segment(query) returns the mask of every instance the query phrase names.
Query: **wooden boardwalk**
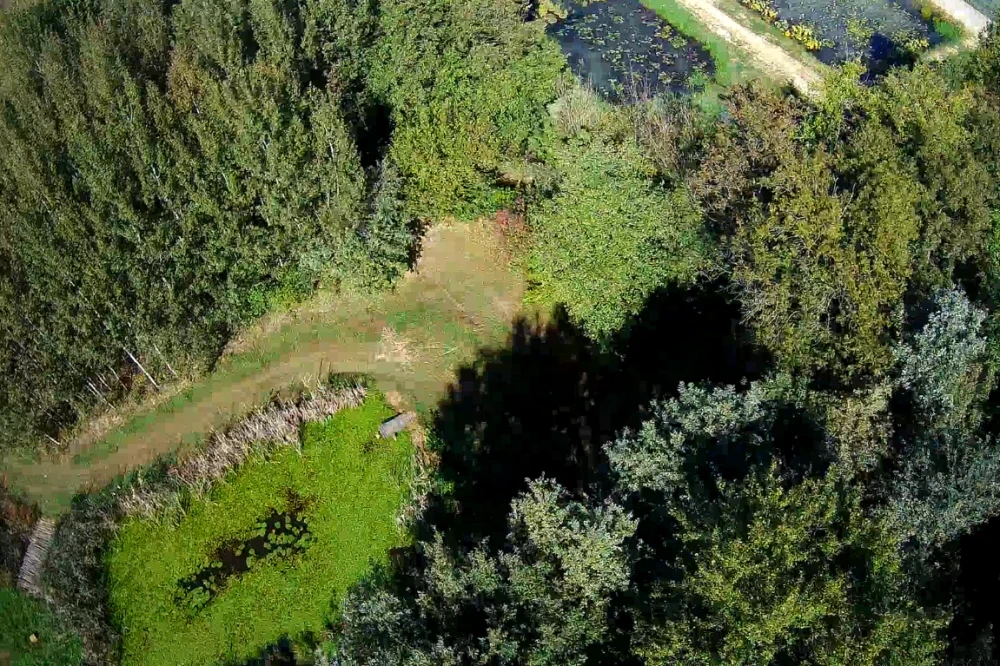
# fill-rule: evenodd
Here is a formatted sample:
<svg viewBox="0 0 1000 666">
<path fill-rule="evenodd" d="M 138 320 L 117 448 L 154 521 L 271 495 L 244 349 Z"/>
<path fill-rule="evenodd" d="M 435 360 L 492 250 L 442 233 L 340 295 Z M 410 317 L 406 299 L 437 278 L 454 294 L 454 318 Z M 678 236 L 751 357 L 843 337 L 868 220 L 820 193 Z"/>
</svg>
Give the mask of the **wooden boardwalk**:
<svg viewBox="0 0 1000 666">
<path fill-rule="evenodd" d="M 37 597 L 42 596 L 42 591 L 40 587 L 40 576 L 50 547 L 55 534 L 55 523 L 51 518 L 43 517 L 36 524 L 28 548 L 21 566 L 16 586 L 21 590 Z"/>
</svg>

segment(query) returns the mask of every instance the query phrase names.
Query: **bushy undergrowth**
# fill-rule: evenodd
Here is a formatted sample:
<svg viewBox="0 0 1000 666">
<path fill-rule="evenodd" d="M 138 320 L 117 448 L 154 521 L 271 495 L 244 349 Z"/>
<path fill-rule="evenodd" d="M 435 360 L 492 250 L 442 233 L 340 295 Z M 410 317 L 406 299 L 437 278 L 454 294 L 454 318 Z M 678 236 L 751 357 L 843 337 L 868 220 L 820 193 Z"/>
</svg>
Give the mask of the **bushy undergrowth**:
<svg viewBox="0 0 1000 666">
<path fill-rule="evenodd" d="M 0 482 L 0 587 L 12 585 L 18 574 L 21 562 L 29 542 L 33 526 L 39 515 L 37 507 L 30 505 L 12 493 Z"/>
<path fill-rule="evenodd" d="M 529 264 L 533 299 L 548 303 L 563 303 L 594 337 L 605 337 L 620 329 L 629 316 L 636 314 L 653 291 L 670 284 L 688 284 L 712 264 L 712 248 L 695 201 L 684 187 L 669 188 L 653 180 L 657 167 L 635 141 L 627 112 L 604 104 L 586 89 L 573 89 L 553 109 L 557 135 L 550 162 L 560 175 L 552 196 L 541 201 L 532 211 L 531 223 L 532 237 Z"/>
<path fill-rule="evenodd" d="M 107 573 L 104 559 L 108 543 L 115 533 L 117 520 L 122 516 L 114 497 L 117 484 L 100 493 L 79 498 L 74 504 L 70 512 L 60 523 L 42 574 L 42 582 L 45 594 L 52 602 L 60 623 L 77 634 L 81 638 L 84 662 L 90 666 L 106 666 L 115 664 L 120 635 L 111 623 L 108 602 Z"/>
<path fill-rule="evenodd" d="M 300 447 L 284 446 L 269 452 L 255 451 L 236 469 L 225 463 L 230 472 L 203 495 L 183 491 L 173 506 L 163 505 L 153 517 L 127 517 L 111 544 L 108 557 L 108 579 L 113 616 L 122 633 L 123 664 L 166 665 L 228 663 L 249 658 L 280 637 L 323 633 L 335 617 L 339 597 L 403 539 L 396 518 L 407 495 L 413 455 L 406 433 L 393 440 L 375 440 L 378 424 L 394 413 L 381 396 L 372 392 L 360 407 L 341 411 L 328 421 L 304 425 Z M 247 540 L 264 517 L 293 510 L 310 526 L 309 547 L 303 551 L 259 560 L 248 572 L 228 578 L 209 603 L 190 606 L 178 583 L 211 563 L 213 554 L 223 543 Z M 205 480 L 218 475 L 187 468 Z"/>
<path fill-rule="evenodd" d="M 0 587 L 0 653 L 6 666 L 77 666 L 82 658 L 79 639 L 70 631 L 60 624 L 43 602 L 36 601 L 16 590 Z"/>
</svg>

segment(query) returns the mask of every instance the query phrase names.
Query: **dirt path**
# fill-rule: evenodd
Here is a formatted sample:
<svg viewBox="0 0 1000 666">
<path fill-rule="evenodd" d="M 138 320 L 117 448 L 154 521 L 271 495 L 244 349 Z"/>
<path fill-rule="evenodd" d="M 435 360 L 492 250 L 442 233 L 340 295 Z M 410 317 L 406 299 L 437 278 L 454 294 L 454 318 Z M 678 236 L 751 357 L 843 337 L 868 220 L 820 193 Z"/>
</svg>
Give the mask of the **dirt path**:
<svg viewBox="0 0 1000 666">
<path fill-rule="evenodd" d="M 693 14 L 710 29 L 722 38 L 747 52 L 753 59 L 756 66 L 776 79 L 789 81 L 799 90 L 805 94 L 810 95 L 818 93 L 823 79 L 820 73 L 805 65 L 779 46 L 767 38 L 742 25 L 719 8 L 713 0 L 676 0 L 686 9 Z"/>
<path fill-rule="evenodd" d="M 950 17 L 959 22 L 970 35 L 972 40 L 977 40 L 979 34 L 989 25 L 990 19 L 963 0 L 930 0 L 930 2 Z"/>
<path fill-rule="evenodd" d="M 399 392 L 408 407 L 433 405 L 445 392 L 459 365 L 470 361 L 481 347 L 502 344 L 522 301 L 523 278 L 512 272 L 489 224 L 440 224 L 429 230 L 416 270 L 404 278 L 393 292 L 374 299 L 321 293 L 297 309 L 268 317 L 233 341 L 231 354 L 220 362 L 218 371 L 190 383 L 170 399 L 156 401 L 108 419 L 108 425 L 73 444 L 67 453 L 34 461 L 4 460 L 0 470 L 11 486 L 28 494 L 48 515 L 65 511 L 74 492 L 101 487 L 117 475 L 163 453 L 180 449 L 260 404 L 272 392 L 297 383 L 312 385 L 331 372 L 363 372 L 374 376 L 383 390 Z"/>
</svg>

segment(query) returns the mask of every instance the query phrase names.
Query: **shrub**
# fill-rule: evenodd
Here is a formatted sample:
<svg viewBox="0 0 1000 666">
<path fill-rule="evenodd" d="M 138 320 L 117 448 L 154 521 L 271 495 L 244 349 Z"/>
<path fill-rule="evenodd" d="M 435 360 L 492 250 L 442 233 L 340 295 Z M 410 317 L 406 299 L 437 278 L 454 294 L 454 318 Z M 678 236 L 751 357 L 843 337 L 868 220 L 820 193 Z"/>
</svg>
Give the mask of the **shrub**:
<svg viewBox="0 0 1000 666">
<path fill-rule="evenodd" d="M 556 110 L 556 125 L 568 133 L 554 147 L 551 162 L 562 175 L 554 195 L 531 209 L 531 247 L 528 261 L 533 299 L 549 303 L 562 303 L 593 337 L 606 338 L 621 328 L 655 290 L 671 284 L 689 283 L 711 265 L 711 243 L 705 234 L 698 206 L 685 188 L 666 189 L 651 180 L 654 170 L 632 138 L 625 115 L 607 109 L 599 114 L 579 111 L 583 102 L 572 92 Z"/>
<path fill-rule="evenodd" d="M 414 1 L 388 0 L 379 4 L 380 36 L 372 57 L 371 90 L 390 109 L 395 131 L 390 153 L 405 179 L 405 194 L 412 210 L 423 216 L 449 214 L 468 217 L 493 211 L 494 184 L 508 164 L 516 168 L 537 151 L 546 121 L 545 106 L 555 98 L 555 82 L 565 62 L 556 45 L 545 37 L 541 22 L 526 23 L 516 3 L 499 0 L 424 0 Z"/>
<path fill-rule="evenodd" d="M 12 494 L 0 480 L 0 586 L 13 585 L 18 575 L 21 563 L 29 542 L 34 524 L 40 516 L 37 507 L 26 503 L 17 496 Z"/>
</svg>

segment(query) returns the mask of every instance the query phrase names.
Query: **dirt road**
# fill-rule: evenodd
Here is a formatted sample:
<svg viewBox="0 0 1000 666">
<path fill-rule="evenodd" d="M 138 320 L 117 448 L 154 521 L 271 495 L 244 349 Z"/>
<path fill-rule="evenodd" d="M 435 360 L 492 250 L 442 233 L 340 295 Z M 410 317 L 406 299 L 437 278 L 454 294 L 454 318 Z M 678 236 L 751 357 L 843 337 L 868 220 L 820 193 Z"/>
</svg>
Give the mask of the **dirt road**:
<svg viewBox="0 0 1000 666">
<path fill-rule="evenodd" d="M 816 94 L 821 87 L 823 78 L 820 73 L 804 64 L 769 39 L 740 24 L 717 6 L 713 0 L 676 0 L 686 9 L 693 14 L 717 35 L 745 51 L 752 57 L 756 66 L 776 79 L 789 81 L 800 91 L 809 95 Z"/>
</svg>

